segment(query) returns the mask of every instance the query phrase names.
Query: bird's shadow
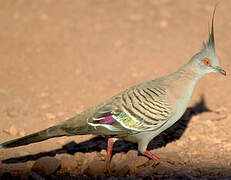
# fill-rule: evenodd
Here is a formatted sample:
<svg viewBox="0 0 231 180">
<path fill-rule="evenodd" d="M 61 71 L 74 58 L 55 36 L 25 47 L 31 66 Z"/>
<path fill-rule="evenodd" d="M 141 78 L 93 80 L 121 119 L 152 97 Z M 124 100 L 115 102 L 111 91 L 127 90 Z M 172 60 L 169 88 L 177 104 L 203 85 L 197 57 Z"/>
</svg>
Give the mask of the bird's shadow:
<svg viewBox="0 0 231 180">
<path fill-rule="evenodd" d="M 198 114 L 211 111 L 206 105 L 205 101 L 203 96 L 202 96 L 199 102 L 192 107 L 189 107 L 180 120 L 176 122 L 173 126 L 169 128 L 156 137 L 149 143 L 148 150 L 150 150 L 162 147 L 167 145 L 167 144 L 177 140 L 182 136 L 188 125 L 192 117 Z M 64 154 L 62 153 L 74 154 L 77 152 L 98 152 L 102 150 L 107 148 L 107 142 L 105 138 L 99 137 L 95 137 L 91 139 L 77 144 L 73 141 L 67 144 L 66 144 L 61 148 L 46 152 L 41 152 L 36 154 L 23 156 L 19 157 L 6 159 L 1 162 L 4 163 L 14 163 L 25 162 L 38 159 L 39 158 L 45 156 L 54 156 L 57 154 Z M 125 152 L 125 153 L 132 149 L 133 150 L 137 150 L 137 144 L 121 140 L 116 142 L 113 149 L 113 153 Z"/>
</svg>

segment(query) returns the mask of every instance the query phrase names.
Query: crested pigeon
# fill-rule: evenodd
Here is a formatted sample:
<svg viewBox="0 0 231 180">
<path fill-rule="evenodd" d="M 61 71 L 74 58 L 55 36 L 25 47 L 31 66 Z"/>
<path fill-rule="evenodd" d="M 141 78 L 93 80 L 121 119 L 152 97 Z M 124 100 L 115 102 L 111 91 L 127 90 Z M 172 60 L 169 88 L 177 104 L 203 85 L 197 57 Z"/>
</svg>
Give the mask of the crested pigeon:
<svg viewBox="0 0 231 180">
<path fill-rule="evenodd" d="M 212 23 L 210 28 L 208 41 L 203 44 L 201 51 L 196 54 L 184 65 L 175 72 L 163 77 L 136 85 L 122 92 L 102 103 L 94 107 L 92 107 L 69 119 L 55 126 L 50 127 L 42 131 L 0 144 L 0 148 L 10 148 L 29 144 L 42 141 L 51 138 L 64 136 L 85 135 L 90 134 L 108 137 L 108 145 L 106 163 L 106 170 L 110 171 L 110 165 L 113 146 L 114 142 L 118 139 L 122 139 L 133 142 L 138 143 L 138 150 L 144 155 L 156 161 L 162 160 L 158 157 L 147 150 L 147 146 L 151 140 L 179 120 L 185 111 L 191 98 L 195 85 L 201 77 L 212 72 L 218 72 L 226 76 L 226 72 L 219 66 L 219 61 L 215 52 L 214 29 L 214 19 L 215 9 L 212 18 Z"/>
</svg>

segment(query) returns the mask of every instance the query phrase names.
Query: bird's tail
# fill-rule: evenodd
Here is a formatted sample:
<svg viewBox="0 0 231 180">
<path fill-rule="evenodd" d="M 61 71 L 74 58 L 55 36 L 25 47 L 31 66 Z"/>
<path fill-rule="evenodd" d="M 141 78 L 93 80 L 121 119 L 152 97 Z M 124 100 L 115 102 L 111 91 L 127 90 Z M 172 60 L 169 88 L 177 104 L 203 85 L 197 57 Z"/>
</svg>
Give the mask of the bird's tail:
<svg viewBox="0 0 231 180">
<path fill-rule="evenodd" d="M 60 125 L 57 125 L 35 133 L 29 135 L 16 139 L 5 142 L 1 144 L 0 143 L 0 148 L 11 148 L 25 145 L 33 143 L 38 142 L 51 138 L 55 137 L 59 137 L 69 135 L 63 131 L 60 127 Z"/>
<path fill-rule="evenodd" d="M 66 136 L 81 135 L 85 135 L 89 133 L 88 128 L 88 121 L 86 120 L 89 116 L 89 114 L 94 113 L 96 108 L 95 109 L 91 109 L 84 111 L 81 113 L 55 126 L 50 127 L 41 131 L 25 136 L 20 138 L 5 142 L 1 144 L 0 145 L 0 149 L 3 148 L 11 148 L 25 145 L 42 141 L 52 138 L 57 137 Z"/>
</svg>

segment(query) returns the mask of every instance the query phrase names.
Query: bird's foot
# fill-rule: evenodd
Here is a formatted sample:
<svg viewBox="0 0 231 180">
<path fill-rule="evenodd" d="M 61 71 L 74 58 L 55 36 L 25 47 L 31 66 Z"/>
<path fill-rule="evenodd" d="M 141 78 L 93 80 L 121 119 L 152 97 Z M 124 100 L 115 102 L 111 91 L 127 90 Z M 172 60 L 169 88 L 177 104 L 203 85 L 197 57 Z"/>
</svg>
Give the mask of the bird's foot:
<svg viewBox="0 0 231 180">
<path fill-rule="evenodd" d="M 146 166 L 150 167 L 154 167 L 158 166 L 160 162 L 166 162 L 172 165 L 176 164 L 174 163 L 176 162 L 172 160 L 167 158 L 161 158 L 155 155 L 149 151 L 146 151 L 142 153 L 153 160 L 151 162 L 150 164 L 150 160 L 149 160 L 143 164 L 137 167 L 148 167 Z"/>
<path fill-rule="evenodd" d="M 166 158 L 158 158 L 160 159 L 156 162 L 166 162 L 172 165 L 175 165 L 176 163 L 176 162 L 170 159 Z M 153 161 L 154 161 L 154 160 L 153 159 Z"/>
<path fill-rule="evenodd" d="M 166 162 L 172 165 L 175 165 L 175 161 L 174 161 L 170 159 L 163 158 L 159 158 L 159 160 L 154 159 L 148 160 L 144 163 L 138 166 L 137 167 L 137 168 L 150 167 L 157 167 L 160 163 L 161 162 Z"/>
</svg>

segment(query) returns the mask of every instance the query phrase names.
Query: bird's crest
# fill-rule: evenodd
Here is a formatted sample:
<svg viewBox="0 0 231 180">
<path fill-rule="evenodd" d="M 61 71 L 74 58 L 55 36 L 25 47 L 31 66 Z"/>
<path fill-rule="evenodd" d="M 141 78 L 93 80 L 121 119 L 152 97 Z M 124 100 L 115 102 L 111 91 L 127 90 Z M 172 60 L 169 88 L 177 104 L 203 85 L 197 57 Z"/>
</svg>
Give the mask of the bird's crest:
<svg viewBox="0 0 231 180">
<path fill-rule="evenodd" d="M 216 5 L 213 12 L 211 27 L 209 27 L 209 37 L 208 41 L 203 43 L 203 49 L 207 48 L 211 48 L 215 49 L 215 45 L 214 34 L 214 20 L 216 8 Z"/>
</svg>

